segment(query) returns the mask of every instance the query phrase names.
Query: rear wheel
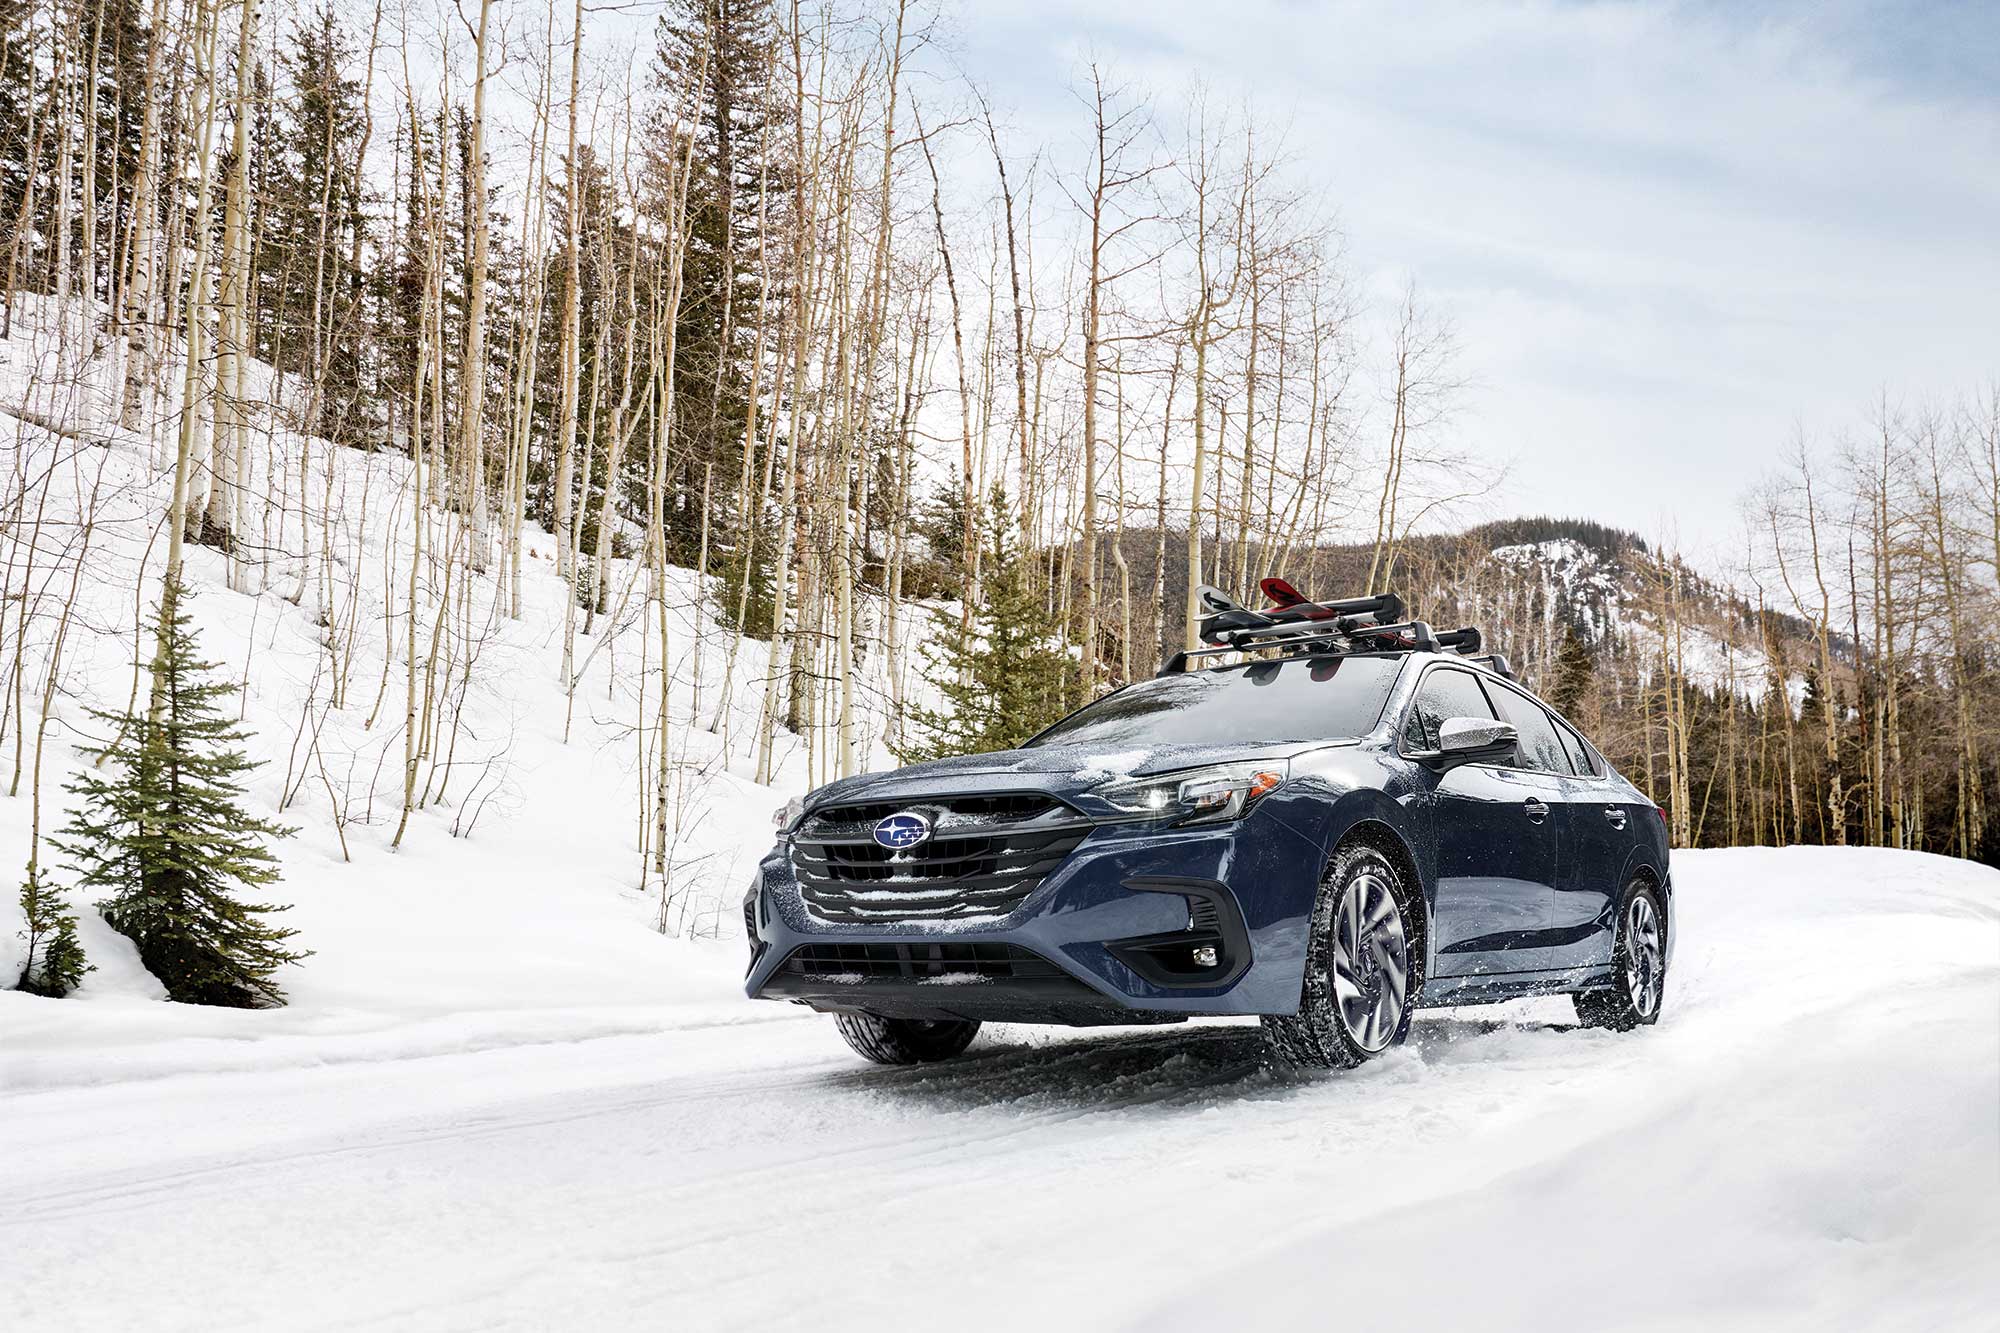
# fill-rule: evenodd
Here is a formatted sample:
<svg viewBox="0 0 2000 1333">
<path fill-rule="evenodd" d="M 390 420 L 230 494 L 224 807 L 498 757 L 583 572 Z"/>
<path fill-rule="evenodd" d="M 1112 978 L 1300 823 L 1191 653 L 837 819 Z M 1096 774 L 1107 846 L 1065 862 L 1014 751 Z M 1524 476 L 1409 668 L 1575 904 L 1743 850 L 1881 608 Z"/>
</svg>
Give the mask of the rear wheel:
<svg viewBox="0 0 2000 1333">
<path fill-rule="evenodd" d="M 1420 982 L 1421 955 L 1410 917 L 1410 888 L 1393 862 L 1375 847 L 1359 843 L 1338 850 L 1326 869 L 1316 899 L 1299 1013 L 1289 1016 L 1266 1016 L 1262 1021 L 1268 1051 L 1281 1063 L 1304 1068 L 1353 1068 L 1403 1040 L 1409 1030 L 1415 989 Z"/>
<path fill-rule="evenodd" d="M 1615 983 L 1610 989 L 1579 993 L 1573 997 L 1579 1020 L 1587 1026 L 1626 1031 L 1658 1021 L 1663 998 L 1666 957 L 1665 917 L 1655 890 L 1645 880 L 1635 880 L 1628 888 L 1620 917 L 1614 952 Z"/>
<path fill-rule="evenodd" d="M 834 1015 L 837 1028 L 849 1046 L 866 1059 L 883 1065 L 909 1065 L 952 1058 L 962 1053 L 978 1033 L 981 1023 L 969 1020 L 930 1020 L 886 1018 L 871 1014 L 842 1012 Z"/>
</svg>

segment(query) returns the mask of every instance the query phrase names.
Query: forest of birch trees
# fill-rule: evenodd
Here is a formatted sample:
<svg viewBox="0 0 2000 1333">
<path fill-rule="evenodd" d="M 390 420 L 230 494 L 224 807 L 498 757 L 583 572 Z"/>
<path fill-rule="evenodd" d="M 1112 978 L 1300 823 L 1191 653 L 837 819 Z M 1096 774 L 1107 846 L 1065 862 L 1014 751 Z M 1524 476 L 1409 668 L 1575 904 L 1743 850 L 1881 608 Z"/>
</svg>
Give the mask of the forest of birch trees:
<svg viewBox="0 0 2000 1333">
<path fill-rule="evenodd" d="M 1502 472 L 1468 419 L 1468 352 L 1421 280 L 1363 281 L 1395 257 L 1349 255 L 1337 228 L 1338 186 L 1299 167 L 1288 126 L 1234 88 L 1144 88 L 1107 63 L 1078 59 L 1060 132 L 1028 131 L 957 68 L 939 11 L 894 0 L 669 0 L 650 6 L 563 0 L 0 0 L 0 336 L 48 348 L 40 389 L 0 406 L 15 444 L 0 519 L 16 535 L 35 522 L 42 470 L 19 442 L 29 426 L 91 449 L 90 420 L 142 437 L 170 491 L 156 570 L 174 578 L 189 544 L 219 552 L 232 590 L 315 606 L 325 635 L 324 705 L 386 736 L 382 836 L 394 841 L 450 780 L 454 705 L 493 626 L 515 616 L 543 550 L 567 589 L 558 668 L 569 690 L 615 633 L 649 748 L 640 842 L 658 867 L 670 857 L 678 801 L 669 716 L 670 571 L 691 571 L 726 658 L 686 724 L 726 732 L 748 703 L 757 721 L 723 742 L 759 783 L 772 779 L 784 737 L 798 738 L 814 783 L 951 742 L 939 681 L 1006 698 L 1013 740 L 1189 644 L 1197 583 L 1247 598 L 1270 572 L 1332 597 L 1394 587 L 1437 623 L 1472 623 L 1668 809 L 1680 845 L 1843 841 L 2000 859 L 2000 396 L 1992 386 L 1921 386 L 1942 396 L 1786 406 L 1842 415 L 1827 439 L 1779 441 L 1743 476 L 1742 541 L 1725 568 L 1698 574 L 1667 545 L 1570 519 L 1487 523 Z M 17 774 L 59 674 L 28 659 L 65 614 L 56 546 L 14 540 L 1 653 Z M 367 453 L 407 460 L 409 489 L 357 520 L 398 532 L 381 606 L 355 595 L 354 505 L 335 458 Z M 1595 553 L 1624 589 L 1618 615 L 1599 614 L 1494 550 L 1562 540 Z M 358 653 L 364 614 L 381 618 L 379 657 Z M 770 669 L 737 669 L 753 641 Z"/>
</svg>

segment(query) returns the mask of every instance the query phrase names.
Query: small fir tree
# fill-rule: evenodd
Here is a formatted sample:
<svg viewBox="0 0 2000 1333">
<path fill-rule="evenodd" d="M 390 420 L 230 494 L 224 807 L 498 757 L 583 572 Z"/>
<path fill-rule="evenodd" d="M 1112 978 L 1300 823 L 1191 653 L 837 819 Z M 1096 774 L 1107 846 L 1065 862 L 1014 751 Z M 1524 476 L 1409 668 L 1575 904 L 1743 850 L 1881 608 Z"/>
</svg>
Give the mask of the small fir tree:
<svg viewBox="0 0 2000 1333">
<path fill-rule="evenodd" d="M 1011 537 L 1014 527 L 1005 493 L 996 486 L 985 509 L 987 551 L 980 585 L 984 596 L 967 626 L 954 611 L 933 612 L 936 637 L 925 648 L 924 676 L 946 701 L 945 709 L 912 708 L 910 717 L 916 737 L 899 753 L 905 762 L 1014 748 L 1071 710 L 1077 667 L 1070 638 L 1032 582 L 1032 562 L 1020 554 Z"/>
<path fill-rule="evenodd" d="M 27 940 L 27 952 L 15 989 L 50 998 L 59 998 L 74 990 L 87 972 L 95 969 L 87 960 L 76 931 L 76 919 L 57 890 L 47 882 L 37 865 L 31 863 L 20 893 L 20 901 L 27 924 L 21 935 Z"/>
<path fill-rule="evenodd" d="M 69 823 L 53 842 L 71 857 L 82 884 L 109 891 L 99 907 L 107 922 L 136 943 L 142 961 L 175 1001 L 241 1007 L 283 1003 L 283 994 L 272 978 L 279 968 L 309 955 L 285 946 L 297 932 L 265 923 L 261 917 L 284 908 L 243 900 L 238 891 L 265 887 L 281 877 L 267 843 L 294 831 L 252 815 L 241 805 L 243 775 L 256 767 L 239 746 L 248 735 L 221 707 L 237 686 L 210 676 L 217 664 L 200 662 L 184 589 L 170 577 L 153 622 L 156 640 L 150 701 L 144 713 L 96 715 L 116 729 L 113 742 L 91 754 L 102 757 L 104 773 L 89 769 L 68 786 L 78 800 Z"/>
</svg>

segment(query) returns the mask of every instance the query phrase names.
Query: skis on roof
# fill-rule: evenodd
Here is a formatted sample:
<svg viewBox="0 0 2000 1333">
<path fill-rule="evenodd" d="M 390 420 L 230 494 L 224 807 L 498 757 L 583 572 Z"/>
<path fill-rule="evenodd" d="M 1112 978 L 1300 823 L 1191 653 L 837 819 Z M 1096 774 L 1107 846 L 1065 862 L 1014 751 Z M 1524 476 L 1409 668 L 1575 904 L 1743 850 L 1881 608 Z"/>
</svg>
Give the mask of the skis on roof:
<svg viewBox="0 0 2000 1333">
<path fill-rule="evenodd" d="M 1191 659 L 1273 649 L 1287 656 L 1337 654 L 1351 652 L 1455 652 L 1512 679 L 1513 673 L 1505 658 L 1497 654 L 1478 656 L 1483 636 L 1472 626 L 1439 633 L 1423 620 L 1405 619 L 1407 607 L 1393 592 L 1328 601 L 1311 601 L 1285 579 L 1273 576 L 1260 580 L 1259 589 L 1268 605 L 1258 610 L 1246 607 L 1211 585 L 1198 585 L 1195 598 L 1202 615 L 1197 628 L 1203 647 L 1175 652 L 1164 663 L 1159 675 L 1185 673 Z"/>
</svg>

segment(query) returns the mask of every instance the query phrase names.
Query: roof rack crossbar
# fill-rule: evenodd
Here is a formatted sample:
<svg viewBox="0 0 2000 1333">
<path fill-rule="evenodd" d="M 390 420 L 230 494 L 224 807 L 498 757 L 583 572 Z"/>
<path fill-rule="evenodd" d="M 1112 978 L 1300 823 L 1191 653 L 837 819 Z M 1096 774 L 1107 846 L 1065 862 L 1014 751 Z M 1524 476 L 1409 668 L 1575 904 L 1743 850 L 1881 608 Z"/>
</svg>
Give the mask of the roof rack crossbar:
<svg viewBox="0 0 2000 1333">
<path fill-rule="evenodd" d="M 1407 611 L 1401 598 L 1392 592 L 1362 597 L 1323 602 L 1281 600 L 1273 594 L 1275 604 L 1257 610 L 1242 606 L 1211 585 L 1200 585 L 1195 592 L 1203 613 L 1198 625 L 1198 638 L 1212 647 L 1224 643 L 1234 634 L 1247 630 L 1261 631 L 1307 623 L 1319 624 L 1347 617 L 1367 617 L 1377 621 L 1399 620 Z M 1281 585 L 1290 596 L 1298 596 L 1288 585 Z M 1282 580 L 1264 580 L 1265 584 L 1282 584 Z"/>
<path fill-rule="evenodd" d="M 1186 670 L 1188 662 L 1196 658 L 1272 649 L 1302 650 L 1312 645 L 1343 640 L 1353 643 L 1388 641 L 1386 647 L 1420 651 L 1440 651 L 1440 640 L 1427 622 L 1412 621 L 1393 624 L 1355 623 L 1352 617 L 1333 623 L 1298 623 L 1228 632 L 1225 642 L 1176 652 L 1167 658 L 1159 674 L 1179 674 Z"/>
<path fill-rule="evenodd" d="M 1480 630 L 1469 626 L 1440 633 L 1424 620 L 1403 620 L 1408 608 L 1395 592 L 1321 602 L 1309 601 L 1284 579 L 1273 576 L 1260 581 L 1260 589 L 1272 604 L 1260 609 L 1245 607 L 1214 586 L 1200 584 L 1195 593 L 1204 613 L 1197 628 L 1202 646 L 1173 653 L 1164 661 L 1159 675 L 1182 674 L 1192 659 L 1278 649 L 1296 657 L 1324 646 L 1329 651 L 1453 651 L 1510 679 L 1516 678 L 1506 658 L 1498 654 L 1477 655 L 1483 644 Z"/>
</svg>

